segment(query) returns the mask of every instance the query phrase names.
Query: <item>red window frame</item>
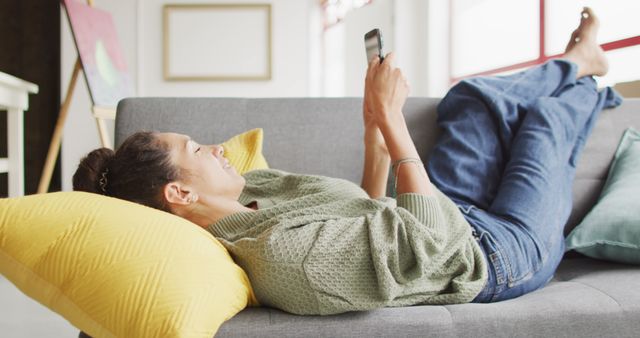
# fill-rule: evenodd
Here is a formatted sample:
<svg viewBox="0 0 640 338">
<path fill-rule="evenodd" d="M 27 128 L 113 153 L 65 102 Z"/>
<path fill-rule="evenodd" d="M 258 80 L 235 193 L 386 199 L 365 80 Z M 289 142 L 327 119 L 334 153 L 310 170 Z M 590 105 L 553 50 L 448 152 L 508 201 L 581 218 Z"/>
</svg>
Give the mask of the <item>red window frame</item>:
<svg viewBox="0 0 640 338">
<path fill-rule="evenodd" d="M 484 71 L 457 77 L 453 77 L 453 70 L 452 59 L 453 48 L 451 43 L 453 36 L 453 1 L 449 1 L 449 11 L 450 15 L 449 28 L 449 73 L 450 83 L 453 84 L 465 78 L 476 76 L 490 75 L 529 67 L 544 63 L 550 59 L 562 56 L 564 54 L 546 55 L 545 42 L 545 23 L 546 15 L 545 17 L 546 0 L 539 0 L 540 11 L 539 24 L 540 35 L 539 44 L 539 55 L 536 59 Z M 603 50 L 607 51 L 625 48 L 633 46 L 640 45 L 640 35 L 632 37 L 600 44 Z"/>
</svg>

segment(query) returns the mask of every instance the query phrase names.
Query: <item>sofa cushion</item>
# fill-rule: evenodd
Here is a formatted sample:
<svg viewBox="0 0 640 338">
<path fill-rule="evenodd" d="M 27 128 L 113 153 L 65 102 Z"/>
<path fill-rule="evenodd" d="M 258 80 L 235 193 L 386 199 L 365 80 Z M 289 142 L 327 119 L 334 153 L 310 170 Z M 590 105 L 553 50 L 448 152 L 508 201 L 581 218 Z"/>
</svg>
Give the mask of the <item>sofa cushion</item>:
<svg viewBox="0 0 640 338">
<path fill-rule="evenodd" d="M 640 264 L 640 200 L 640 169 L 640 132 L 630 128 L 624 134 L 616 153 L 603 190 L 598 202 L 585 218 L 570 234 L 566 240 L 567 250 L 575 250 L 590 257 L 622 262 Z"/>
<path fill-rule="evenodd" d="M 263 137 L 263 130 L 260 128 L 256 128 L 234 136 L 222 144 L 224 151 L 224 155 L 236 170 L 241 175 L 250 170 L 263 169 L 267 169 L 268 165 L 266 160 L 263 155 L 262 151 Z"/>
<path fill-rule="evenodd" d="M 231 259 L 225 248 L 205 230 L 182 218 L 137 204 L 101 195 L 82 192 L 60 192 L 0 200 L 0 273 L 17 286 L 22 292 L 66 318 L 70 323 L 95 337 L 162 337 L 166 336 L 211 337 L 223 321 L 233 316 L 254 299 L 246 274 Z"/>
</svg>

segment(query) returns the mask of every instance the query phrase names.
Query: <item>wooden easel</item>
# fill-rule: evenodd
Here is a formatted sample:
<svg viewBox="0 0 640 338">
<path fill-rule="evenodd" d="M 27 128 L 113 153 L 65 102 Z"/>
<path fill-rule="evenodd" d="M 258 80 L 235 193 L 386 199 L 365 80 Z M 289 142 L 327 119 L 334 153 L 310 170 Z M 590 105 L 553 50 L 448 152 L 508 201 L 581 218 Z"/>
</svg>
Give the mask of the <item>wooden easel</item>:
<svg viewBox="0 0 640 338">
<path fill-rule="evenodd" d="M 61 107 L 48 152 L 44 167 L 41 176 L 37 192 L 38 194 L 47 192 L 49 187 L 51 178 L 60 148 L 62 136 L 72 97 L 75 89 L 76 83 L 82 69 L 82 64 L 79 55 L 75 63 L 73 71 L 62 106 Z M 105 119 L 115 119 L 115 110 L 112 108 L 100 107 L 93 105 L 92 111 L 93 115 L 96 120 L 101 142 L 103 147 L 112 148 L 112 146 L 105 122 Z M 93 0 L 87 0 L 88 6 L 93 6 Z"/>
</svg>

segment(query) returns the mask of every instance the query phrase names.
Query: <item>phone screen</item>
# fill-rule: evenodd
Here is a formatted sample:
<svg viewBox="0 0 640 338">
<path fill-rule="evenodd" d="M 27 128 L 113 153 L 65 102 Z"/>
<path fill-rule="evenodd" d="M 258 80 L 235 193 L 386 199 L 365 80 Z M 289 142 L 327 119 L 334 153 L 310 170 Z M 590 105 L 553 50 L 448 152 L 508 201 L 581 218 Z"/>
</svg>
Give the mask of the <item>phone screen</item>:
<svg viewBox="0 0 640 338">
<path fill-rule="evenodd" d="M 374 29 L 369 32 L 365 34 L 365 45 L 367 60 L 368 64 L 375 56 L 379 56 L 381 63 L 384 59 L 382 51 L 382 38 L 381 33 L 379 29 Z"/>
</svg>

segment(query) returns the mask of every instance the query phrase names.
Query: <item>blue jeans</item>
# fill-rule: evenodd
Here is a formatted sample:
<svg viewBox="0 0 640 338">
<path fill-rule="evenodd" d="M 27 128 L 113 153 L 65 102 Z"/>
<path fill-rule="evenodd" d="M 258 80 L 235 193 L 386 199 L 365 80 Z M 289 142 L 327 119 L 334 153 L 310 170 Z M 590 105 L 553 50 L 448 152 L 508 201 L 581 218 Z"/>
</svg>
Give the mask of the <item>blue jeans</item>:
<svg viewBox="0 0 640 338">
<path fill-rule="evenodd" d="M 572 209 L 572 187 L 577 160 L 601 110 L 621 104 L 621 97 L 609 88 L 598 93 L 595 81 L 590 77 L 576 78 L 577 65 L 563 60 L 553 60 L 542 65 L 510 76 L 476 78 L 460 82 L 450 90 L 438 107 L 438 123 L 443 131 L 429 159 L 427 169 L 433 184 L 458 204 L 486 255 L 489 268 L 489 282 L 473 302 L 490 302 L 510 299 L 542 287 L 551 279 L 564 253 L 563 229 Z"/>
</svg>

